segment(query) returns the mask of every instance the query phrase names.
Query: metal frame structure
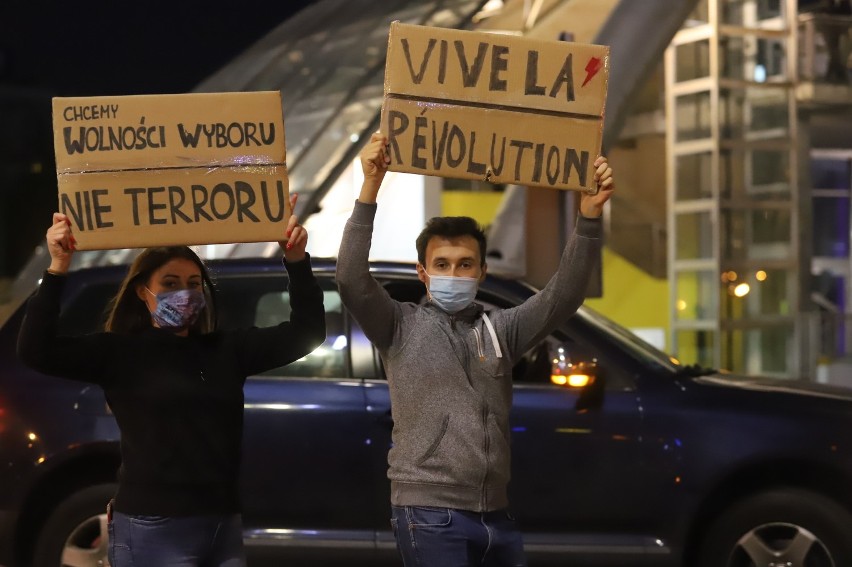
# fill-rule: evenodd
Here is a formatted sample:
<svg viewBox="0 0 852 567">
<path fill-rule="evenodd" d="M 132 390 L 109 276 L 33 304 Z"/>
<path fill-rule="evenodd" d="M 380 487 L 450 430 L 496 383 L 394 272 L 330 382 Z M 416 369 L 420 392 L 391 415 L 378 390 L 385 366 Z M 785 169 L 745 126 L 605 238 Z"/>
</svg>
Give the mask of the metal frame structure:
<svg viewBox="0 0 852 567">
<path fill-rule="evenodd" d="M 801 237 L 802 211 L 798 178 L 797 106 L 795 98 L 797 14 L 796 0 L 778 0 L 774 8 L 765 0 L 705 0 L 670 45 L 665 54 L 668 235 L 671 346 L 684 361 L 740 372 L 782 376 L 798 375 L 810 365 L 801 355 L 808 334 L 799 315 L 805 305 L 803 296 L 810 271 L 809 248 Z"/>
</svg>

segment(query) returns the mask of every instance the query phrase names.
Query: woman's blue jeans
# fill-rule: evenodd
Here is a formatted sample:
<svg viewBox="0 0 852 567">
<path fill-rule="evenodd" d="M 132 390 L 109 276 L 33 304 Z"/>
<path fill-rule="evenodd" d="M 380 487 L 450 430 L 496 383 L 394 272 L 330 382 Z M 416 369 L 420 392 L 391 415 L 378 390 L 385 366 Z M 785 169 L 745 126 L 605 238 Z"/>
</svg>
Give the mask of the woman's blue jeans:
<svg viewBox="0 0 852 567">
<path fill-rule="evenodd" d="M 240 515 L 175 517 L 130 515 L 114 512 L 108 525 L 109 539 L 109 559 L 111 567 L 246 567 L 242 538 L 242 524 Z"/>
<path fill-rule="evenodd" d="M 392 508 L 391 522 L 399 551 L 406 567 L 526 567 L 522 538 L 514 518 L 505 510 L 481 513 L 453 509 L 408 506 Z"/>
</svg>

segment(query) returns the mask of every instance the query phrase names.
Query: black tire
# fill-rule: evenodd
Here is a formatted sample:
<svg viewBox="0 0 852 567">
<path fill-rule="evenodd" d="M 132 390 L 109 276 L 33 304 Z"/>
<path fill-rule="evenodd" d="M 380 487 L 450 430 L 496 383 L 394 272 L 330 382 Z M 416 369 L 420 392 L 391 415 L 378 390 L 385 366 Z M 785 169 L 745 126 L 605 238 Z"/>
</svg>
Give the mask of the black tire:
<svg viewBox="0 0 852 567">
<path fill-rule="evenodd" d="M 799 567 L 852 567 L 852 515 L 849 510 L 820 494 L 800 489 L 777 489 L 755 495 L 734 505 L 722 513 L 709 528 L 700 549 L 698 563 L 701 567 L 746 567 L 790 564 Z"/>
<path fill-rule="evenodd" d="M 100 484 L 83 489 L 69 496 L 54 509 L 38 536 L 32 567 L 94 567 L 108 564 L 107 559 L 106 505 L 116 492 L 116 484 Z"/>
</svg>

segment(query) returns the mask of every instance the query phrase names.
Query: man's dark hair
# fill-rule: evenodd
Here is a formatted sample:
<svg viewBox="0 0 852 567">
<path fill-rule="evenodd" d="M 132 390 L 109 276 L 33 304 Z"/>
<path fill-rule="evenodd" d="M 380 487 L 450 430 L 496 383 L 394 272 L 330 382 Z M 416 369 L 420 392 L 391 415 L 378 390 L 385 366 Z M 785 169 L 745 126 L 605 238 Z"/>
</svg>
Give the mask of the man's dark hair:
<svg viewBox="0 0 852 567">
<path fill-rule="evenodd" d="M 481 266 L 485 264 L 486 242 L 486 235 L 479 225 L 473 218 L 464 216 L 455 217 L 433 217 L 428 221 L 416 240 L 416 248 L 420 264 L 425 266 L 426 249 L 429 241 L 435 236 L 449 238 L 465 236 L 471 236 L 476 240 L 479 246 Z"/>
</svg>

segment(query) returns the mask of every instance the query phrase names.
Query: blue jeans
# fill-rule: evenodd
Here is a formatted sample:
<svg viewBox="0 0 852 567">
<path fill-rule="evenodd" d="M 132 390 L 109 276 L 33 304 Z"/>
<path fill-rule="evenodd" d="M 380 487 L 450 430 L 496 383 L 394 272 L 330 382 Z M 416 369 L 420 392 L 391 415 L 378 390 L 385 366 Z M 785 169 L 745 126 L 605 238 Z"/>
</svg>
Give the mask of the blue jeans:
<svg viewBox="0 0 852 567">
<path fill-rule="evenodd" d="M 410 506 L 402 507 L 393 506 L 391 522 L 398 547 L 405 567 L 526 567 L 522 538 L 514 518 L 505 510 L 482 513 L 454 509 Z"/>
<path fill-rule="evenodd" d="M 242 538 L 242 524 L 240 515 L 175 517 L 130 515 L 114 512 L 108 525 L 109 543 L 108 557 L 111 567 L 246 567 Z"/>
</svg>

